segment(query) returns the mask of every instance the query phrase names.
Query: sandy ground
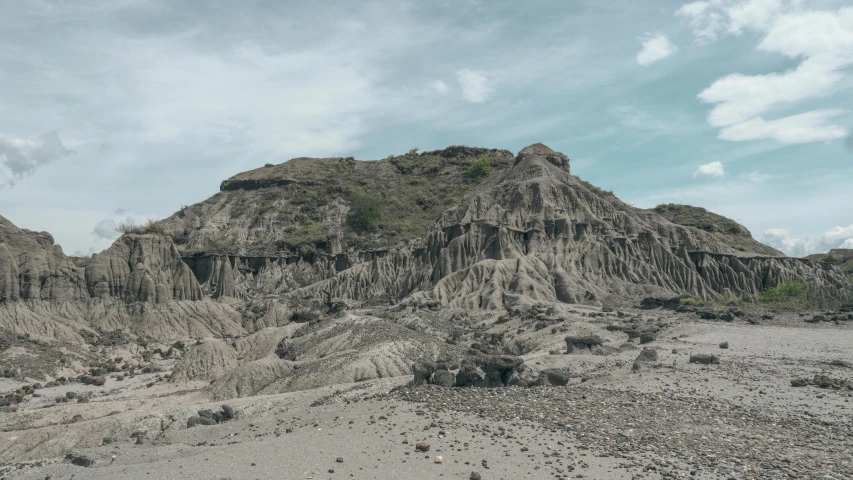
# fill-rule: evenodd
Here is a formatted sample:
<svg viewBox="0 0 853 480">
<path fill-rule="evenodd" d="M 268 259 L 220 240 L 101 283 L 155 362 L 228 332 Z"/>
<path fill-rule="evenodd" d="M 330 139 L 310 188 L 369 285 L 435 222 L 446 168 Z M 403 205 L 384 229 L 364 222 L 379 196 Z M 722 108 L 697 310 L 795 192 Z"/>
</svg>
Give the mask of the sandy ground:
<svg viewBox="0 0 853 480">
<path fill-rule="evenodd" d="M 609 415 L 600 405 L 613 398 L 612 423 L 599 417 L 590 425 L 596 437 L 631 431 L 619 415 L 618 404 L 648 399 L 649 416 L 680 415 L 669 400 L 680 398 L 706 400 L 720 412 L 762 412 L 779 423 L 755 425 L 754 429 L 732 426 L 725 431 L 673 417 L 679 429 L 738 443 L 743 438 L 757 453 L 755 466 L 746 460 L 727 461 L 732 451 L 719 451 L 721 461 L 708 464 L 682 458 L 665 447 L 675 433 L 664 426 L 646 446 L 615 454 L 613 446 L 603 448 L 574 431 L 544 421 L 548 414 L 497 418 L 478 410 L 476 398 L 441 401 L 441 389 L 432 388 L 431 407 L 384 394 L 409 380 L 405 377 L 208 404 L 200 394 L 201 384 L 158 384 L 148 388 L 142 375 L 116 389 L 116 381 L 98 390 L 90 403 L 46 406 L 50 399 L 77 385 L 42 390 L 44 405 L 33 404 L 17 414 L 0 416 L 0 458 L 7 462 L 0 469 L 0 479 L 138 479 L 153 478 L 220 479 L 440 479 L 468 479 L 476 471 L 483 479 L 622 478 L 851 478 L 853 451 L 852 391 L 790 386 L 790 379 L 824 374 L 853 382 L 853 368 L 830 364 L 836 360 L 853 365 L 853 325 L 805 325 L 795 321 L 755 325 L 678 319 L 650 344 L 660 355 L 654 367 L 631 373 L 631 366 L 640 349 L 609 356 L 532 354 L 525 359 L 540 368 L 569 368 L 576 376 L 567 387 L 541 387 L 578 393 L 570 417 L 583 421 L 584 415 Z M 218 408 L 223 402 L 235 408 L 238 416 L 228 423 L 185 429 L 186 419 L 200 408 Z M 786 433 L 784 425 L 813 425 L 825 438 L 803 439 Z M 706 366 L 688 363 L 690 353 L 712 353 L 720 356 L 721 364 Z M 95 460 L 91 467 L 75 466 L 61 455 L 68 450 Z M 523 392 L 535 412 L 536 389 Z M 415 452 L 416 442 L 430 442 L 430 452 Z M 85 420 L 65 424 L 74 414 L 82 414 Z M 141 445 L 130 435 L 142 431 Z M 758 458 L 759 454 L 791 458 Z M 727 340 L 729 349 L 718 347 Z"/>
</svg>

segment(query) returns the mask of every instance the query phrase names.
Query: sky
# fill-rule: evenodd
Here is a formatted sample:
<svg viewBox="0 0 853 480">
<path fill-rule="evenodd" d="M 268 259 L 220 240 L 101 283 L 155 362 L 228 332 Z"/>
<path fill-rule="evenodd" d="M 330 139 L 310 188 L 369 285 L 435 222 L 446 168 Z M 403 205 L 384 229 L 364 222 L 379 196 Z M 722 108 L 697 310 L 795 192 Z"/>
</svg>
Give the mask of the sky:
<svg viewBox="0 0 853 480">
<path fill-rule="evenodd" d="M 67 253 L 86 254 L 106 249 L 116 236 L 115 224 L 161 218 L 216 193 L 221 181 L 239 172 L 297 157 L 353 156 L 365 160 L 459 144 L 517 151 L 539 141 L 570 156 L 572 172 L 641 209 L 668 202 L 700 206 L 742 222 L 757 238 L 795 257 L 853 244 L 853 0 L 708 0 L 704 1 L 568 0 L 433 0 L 280 2 L 259 0 L 207 2 L 160 0 L 0 0 L 0 213 L 22 228 L 50 232 Z"/>
</svg>

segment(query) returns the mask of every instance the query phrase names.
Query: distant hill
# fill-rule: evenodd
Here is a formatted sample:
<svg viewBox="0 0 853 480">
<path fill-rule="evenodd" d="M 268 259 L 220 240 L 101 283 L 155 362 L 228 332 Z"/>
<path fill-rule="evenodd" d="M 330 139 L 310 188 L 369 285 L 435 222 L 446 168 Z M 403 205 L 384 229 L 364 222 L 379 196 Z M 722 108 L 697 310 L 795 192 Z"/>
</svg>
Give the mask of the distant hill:
<svg viewBox="0 0 853 480">
<path fill-rule="evenodd" d="M 513 154 L 505 150 L 453 146 L 440 150 L 408 153 L 373 161 L 362 161 L 351 158 L 297 158 L 278 165 L 272 164 L 236 175 L 222 182 L 219 193 L 200 203 L 186 207 L 161 222 L 183 252 L 224 253 L 254 256 L 282 256 L 318 253 L 335 254 L 350 250 L 368 250 L 388 247 L 424 234 L 430 224 L 492 172 L 512 166 Z"/>
<path fill-rule="evenodd" d="M 833 249 L 826 253 L 809 255 L 806 258 L 838 267 L 845 273 L 850 276 L 853 276 L 853 249 Z"/>
<path fill-rule="evenodd" d="M 772 256 L 785 256 L 783 253 L 754 239 L 750 231 L 742 225 L 726 217 L 710 212 L 703 208 L 679 204 L 661 204 L 651 210 L 673 223 L 702 230 L 711 233 L 722 242 L 738 251 L 755 253 Z"/>
</svg>

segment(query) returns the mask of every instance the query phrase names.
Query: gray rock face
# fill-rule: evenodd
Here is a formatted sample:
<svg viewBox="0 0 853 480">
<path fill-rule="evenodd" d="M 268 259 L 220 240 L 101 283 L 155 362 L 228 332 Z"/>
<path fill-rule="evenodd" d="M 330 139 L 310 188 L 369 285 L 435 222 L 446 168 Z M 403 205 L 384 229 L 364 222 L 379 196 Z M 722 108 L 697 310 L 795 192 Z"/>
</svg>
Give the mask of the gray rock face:
<svg viewBox="0 0 853 480">
<path fill-rule="evenodd" d="M 64 254 L 59 246 L 54 244 L 53 236 L 45 232 L 35 232 L 18 228 L 4 217 L 0 216 L 0 301 L 11 301 L 22 299 L 68 301 L 87 297 L 83 270 L 75 266 Z"/>
<path fill-rule="evenodd" d="M 85 277 L 91 296 L 99 296 L 108 295 L 129 302 L 167 303 L 173 299 L 180 300 L 198 300 L 202 298 L 201 289 L 189 266 L 183 262 L 177 249 L 168 237 L 161 235 L 146 235 L 128 234 L 122 236 L 108 249 L 101 253 L 92 255 L 91 263 L 85 268 Z"/>
<path fill-rule="evenodd" d="M 190 380 L 213 380 L 223 375 L 238 365 L 236 350 L 221 340 L 211 340 L 189 349 L 180 361 L 176 363 L 170 380 L 174 382 Z"/>
<path fill-rule="evenodd" d="M 572 354 L 573 353 L 585 353 L 587 354 L 592 353 L 593 348 L 597 347 L 603 343 L 604 343 L 604 339 L 597 335 L 583 335 L 579 336 L 567 336 L 565 339 L 567 346 L 566 353 Z"/>
<path fill-rule="evenodd" d="M 0 216 L 0 302 L 20 300 L 44 300 L 64 302 L 97 298 L 102 300 L 119 299 L 128 302 L 166 303 L 174 300 L 198 300 L 202 298 L 201 289 L 189 266 L 182 261 L 179 253 L 168 236 L 125 234 L 105 251 L 94 255 L 88 265 L 79 268 L 66 256 L 48 233 L 41 233 L 20 229 L 4 218 Z"/>
<path fill-rule="evenodd" d="M 448 387 L 453 387 L 456 383 L 456 376 L 454 373 L 447 370 L 437 370 L 433 375 L 432 383 L 439 386 Z"/>
<path fill-rule="evenodd" d="M 402 304 L 492 309 L 533 304 L 538 301 L 597 304 L 608 295 L 639 295 L 650 289 L 675 296 L 684 294 L 707 299 L 719 299 L 731 293 L 753 295 L 778 283 L 803 278 L 817 284 L 827 297 L 841 299 L 851 296 L 849 282 L 837 268 L 809 260 L 745 254 L 734 249 L 709 232 L 672 223 L 653 212 L 636 209 L 573 176 L 540 147 L 520 152 L 513 167 L 492 175 L 456 207 L 446 211 L 435 226 L 423 239 L 360 262 L 350 255 L 347 267 L 327 279 L 332 259 L 319 261 L 322 273 L 308 279 L 303 290 L 320 298 L 339 298 L 361 300 L 380 295 L 401 299 Z"/>
</svg>

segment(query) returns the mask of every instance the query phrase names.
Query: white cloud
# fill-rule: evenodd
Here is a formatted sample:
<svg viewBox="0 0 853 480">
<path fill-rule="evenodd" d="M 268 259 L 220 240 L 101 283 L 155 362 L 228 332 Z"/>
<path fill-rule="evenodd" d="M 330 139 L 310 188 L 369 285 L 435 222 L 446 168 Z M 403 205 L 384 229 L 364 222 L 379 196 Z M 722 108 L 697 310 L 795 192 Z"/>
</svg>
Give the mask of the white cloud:
<svg viewBox="0 0 853 480">
<path fill-rule="evenodd" d="M 492 96 L 493 89 L 489 84 L 489 80 L 484 72 L 467 69 L 464 69 L 457 72 L 458 81 L 463 92 L 463 97 L 468 101 L 472 103 L 483 103 Z"/>
<path fill-rule="evenodd" d="M 847 131 L 844 127 L 829 124 L 828 119 L 846 112 L 838 109 L 829 109 L 825 110 L 817 110 L 773 120 L 767 121 L 760 117 L 755 117 L 737 124 L 725 127 L 720 132 L 719 138 L 724 140 L 737 141 L 767 139 L 772 139 L 785 144 L 797 144 L 833 140 L 847 136 Z"/>
<path fill-rule="evenodd" d="M 699 93 L 698 98 L 703 102 L 716 104 L 708 115 L 708 123 L 715 127 L 722 127 L 736 124 L 756 117 L 777 106 L 817 97 L 826 93 L 831 86 L 842 78 L 840 73 L 826 74 L 815 62 L 804 62 L 797 69 L 781 74 L 753 75 L 732 74 L 717 80 L 711 86 Z"/>
<path fill-rule="evenodd" d="M 66 148 L 59 138 L 57 132 L 49 132 L 34 138 L 0 138 L 0 179 L 6 178 L 3 183 L 13 186 L 16 180 L 33 174 L 37 168 L 66 156 L 72 155 L 74 152 Z"/>
<path fill-rule="evenodd" d="M 678 49 L 666 36 L 661 33 L 646 33 L 642 40 L 642 48 L 636 57 L 637 62 L 642 66 L 646 66 L 673 55 Z"/>
<path fill-rule="evenodd" d="M 769 121 L 762 117 L 775 108 L 804 101 L 832 95 L 847 77 L 847 67 L 853 64 L 853 6 L 831 11 L 808 10 L 801 7 L 805 2 L 774 0 L 706 0 L 685 5 L 675 13 L 688 23 L 699 43 L 708 43 L 723 34 L 738 35 L 748 30 L 763 35 L 757 50 L 802 60 L 796 68 L 784 72 L 757 75 L 731 74 L 720 78 L 698 95 L 700 101 L 714 105 L 708 116 L 710 126 L 721 128 L 720 138 L 724 140 L 741 141 L 768 138 L 784 143 L 804 143 L 842 138 L 848 133 L 844 127 L 828 124 L 827 119 L 837 115 L 837 110 L 819 110 Z"/>
<path fill-rule="evenodd" d="M 676 11 L 676 15 L 687 21 L 693 30 L 697 43 L 702 44 L 716 40 L 718 33 L 723 27 L 723 16 L 719 13 L 711 10 L 713 1 L 697 1 L 685 5 Z"/>
<path fill-rule="evenodd" d="M 118 225 L 115 220 L 109 219 L 103 219 L 97 223 L 92 232 L 93 235 L 99 238 L 108 239 L 113 239 L 118 237 L 117 229 Z"/>
<path fill-rule="evenodd" d="M 97 222 L 91 233 L 97 240 L 103 239 L 108 240 L 113 240 L 117 238 L 121 235 L 116 229 L 121 225 L 137 225 L 141 223 L 137 218 L 153 219 L 157 216 L 147 215 L 138 215 L 132 214 L 128 209 L 115 209 L 111 214 Z"/>
<path fill-rule="evenodd" d="M 738 174 L 739 177 L 752 182 L 763 182 L 771 178 L 771 175 L 761 173 L 757 171 L 751 172 Z"/>
<path fill-rule="evenodd" d="M 437 93 L 442 94 L 446 94 L 448 91 L 448 86 L 443 81 L 439 80 L 435 80 L 432 84 L 432 87 Z"/>
<path fill-rule="evenodd" d="M 725 171 L 724 166 L 720 161 L 715 161 L 699 166 L 698 168 L 693 174 L 693 178 L 721 178 L 725 176 Z"/>
<path fill-rule="evenodd" d="M 773 228 L 766 230 L 760 238 L 762 242 L 780 250 L 789 255 L 799 257 L 816 253 L 824 253 L 835 248 L 853 248 L 853 225 L 845 227 L 837 226 L 816 237 L 798 237 L 794 235 L 786 228 Z"/>
<path fill-rule="evenodd" d="M 729 23 L 727 27 L 728 32 L 736 35 L 741 34 L 745 29 L 759 30 L 767 28 L 775 15 L 783 9 L 783 0 L 750 0 L 743 2 L 735 3 L 725 9 L 729 19 Z"/>
<path fill-rule="evenodd" d="M 693 2 L 683 6 L 676 11 L 676 15 L 686 21 L 692 29 L 697 41 L 700 45 L 716 40 L 723 33 L 738 35 L 747 29 L 758 30 L 767 28 L 774 17 L 786 7 L 784 0 L 706 0 Z"/>
</svg>

